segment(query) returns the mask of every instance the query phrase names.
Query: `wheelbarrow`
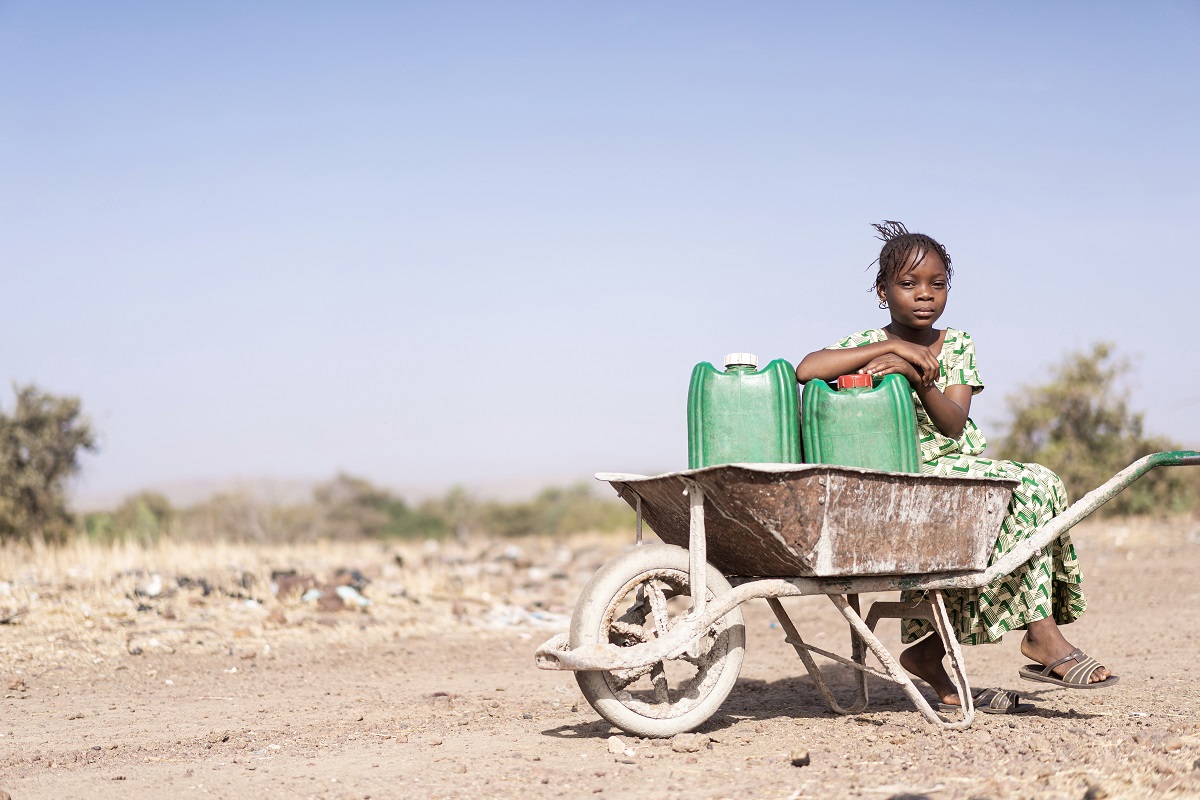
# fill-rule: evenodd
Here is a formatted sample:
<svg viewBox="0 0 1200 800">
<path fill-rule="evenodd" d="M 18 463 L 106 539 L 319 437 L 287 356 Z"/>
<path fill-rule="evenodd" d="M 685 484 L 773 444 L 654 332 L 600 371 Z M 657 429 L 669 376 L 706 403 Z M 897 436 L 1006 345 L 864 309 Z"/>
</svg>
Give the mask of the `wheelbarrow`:
<svg viewBox="0 0 1200 800">
<path fill-rule="evenodd" d="M 745 632 L 740 605 L 753 598 L 765 598 L 830 711 L 841 714 L 862 713 L 868 706 L 867 674 L 899 685 L 927 720 L 948 729 L 969 728 L 976 713 L 962 654 L 943 600 L 944 590 L 980 588 L 1009 573 L 1151 469 L 1162 466 L 1200 465 L 1200 451 L 1155 452 L 1139 459 L 989 564 L 1015 481 L 883 472 L 828 465 L 730 464 L 650 476 L 599 473 L 636 512 L 635 546 L 607 562 L 584 587 L 574 610 L 569 633 L 552 637 L 535 651 L 538 668 L 574 671 L 583 695 L 602 718 L 636 737 L 665 737 L 697 728 L 715 713 L 735 685 L 744 656 Z M 945 644 L 962 709 L 948 716 L 936 712 L 874 632 L 879 619 L 927 619 Z M 848 623 L 851 634 L 850 658 L 806 643 L 778 598 L 825 594 Z M 843 706 L 835 697 L 813 654 L 855 669 L 856 694 L 852 703 Z M 859 594 L 913 589 L 924 594 L 915 602 L 876 601 L 863 616 Z M 664 543 L 642 543 L 643 521 Z M 869 650 L 882 669 L 866 663 Z"/>
</svg>

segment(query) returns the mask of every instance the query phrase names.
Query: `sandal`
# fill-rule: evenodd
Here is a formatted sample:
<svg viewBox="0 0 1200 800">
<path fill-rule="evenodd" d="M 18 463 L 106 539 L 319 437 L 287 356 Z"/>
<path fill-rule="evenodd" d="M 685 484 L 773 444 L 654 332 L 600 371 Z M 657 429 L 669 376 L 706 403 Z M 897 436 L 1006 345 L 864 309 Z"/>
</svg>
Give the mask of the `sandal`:
<svg viewBox="0 0 1200 800">
<path fill-rule="evenodd" d="M 1112 675 L 1100 682 L 1090 682 L 1090 678 L 1095 669 L 1104 667 L 1097 659 L 1088 656 L 1079 649 L 1075 649 L 1072 653 L 1044 667 L 1040 664 L 1029 664 L 1019 669 L 1019 676 L 1026 680 L 1048 683 L 1065 688 L 1076 689 L 1094 689 L 1107 687 L 1118 682 L 1120 677 Z M 1052 674 L 1053 668 L 1070 660 L 1076 660 L 1076 665 L 1070 668 L 1062 677 Z"/>
<path fill-rule="evenodd" d="M 1016 714 L 1029 712 L 1035 707 L 1030 703 L 1021 703 L 1019 693 L 993 688 L 978 690 L 972 694 L 974 705 L 978 712 L 990 714 Z M 943 713 L 951 713 L 962 710 L 962 706 L 943 703 L 939 703 L 938 710 Z"/>
</svg>

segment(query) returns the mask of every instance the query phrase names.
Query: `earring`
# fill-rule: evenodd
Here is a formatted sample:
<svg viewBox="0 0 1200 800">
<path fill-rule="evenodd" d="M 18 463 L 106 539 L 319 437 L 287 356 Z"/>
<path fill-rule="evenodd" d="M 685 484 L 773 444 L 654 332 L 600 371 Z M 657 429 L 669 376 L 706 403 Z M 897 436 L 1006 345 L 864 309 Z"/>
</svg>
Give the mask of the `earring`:
<svg viewBox="0 0 1200 800">
<path fill-rule="evenodd" d="M 878 306 L 881 309 L 888 309 L 888 304 L 886 300 L 881 298 L 879 301 Z"/>
</svg>

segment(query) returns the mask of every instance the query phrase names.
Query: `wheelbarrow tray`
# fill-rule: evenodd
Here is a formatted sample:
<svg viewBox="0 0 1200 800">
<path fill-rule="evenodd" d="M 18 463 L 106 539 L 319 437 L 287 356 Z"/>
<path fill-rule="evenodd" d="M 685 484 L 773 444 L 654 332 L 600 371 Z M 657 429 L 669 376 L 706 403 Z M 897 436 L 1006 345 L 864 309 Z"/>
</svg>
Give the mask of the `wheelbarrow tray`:
<svg viewBox="0 0 1200 800">
<path fill-rule="evenodd" d="M 600 473 L 596 477 L 612 484 L 620 496 L 635 509 L 639 506 L 643 518 L 663 542 L 688 548 L 690 527 L 688 483 L 693 481 L 704 493 L 707 560 L 727 576 L 780 577 L 841 577 L 982 571 L 987 568 L 1012 491 L 1019 482 L 1007 479 L 945 477 L 878 471 L 827 465 L 766 464 L 729 464 L 652 476 Z"/>
</svg>

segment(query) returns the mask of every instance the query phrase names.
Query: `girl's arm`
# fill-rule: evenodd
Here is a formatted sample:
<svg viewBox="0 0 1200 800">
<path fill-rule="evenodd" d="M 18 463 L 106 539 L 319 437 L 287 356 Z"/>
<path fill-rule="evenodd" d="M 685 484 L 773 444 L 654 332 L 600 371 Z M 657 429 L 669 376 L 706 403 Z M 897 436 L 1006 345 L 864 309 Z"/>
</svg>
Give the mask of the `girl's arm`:
<svg viewBox="0 0 1200 800">
<path fill-rule="evenodd" d="M 962 435 L 969 413 L 972 396 L 972 387 L 965 384 L 948 385 L 944 392 L 939 390 L 934 386 L 920 386 L 915 389 L 930 418 L 942 434 L 951 439 L 957 439 Z"/>
<path fill-rule="evenodd" d="M 795 370 L 798 382 L 804 383 L 814 379 L 833 380 L 840 376 L 864 370 L 873 360 L 889 354 L 895 355 L 913 367 L 914 375 L 910 380 L 915 387 L 918 383 L 931 385 L 938 375 L 940 368 L 936 356 L 926 347 L 895 339 L 889 339 L 883 342 L 872 343 L 858 347 L 817 350 L 805 356 Z"/>
</svg>

